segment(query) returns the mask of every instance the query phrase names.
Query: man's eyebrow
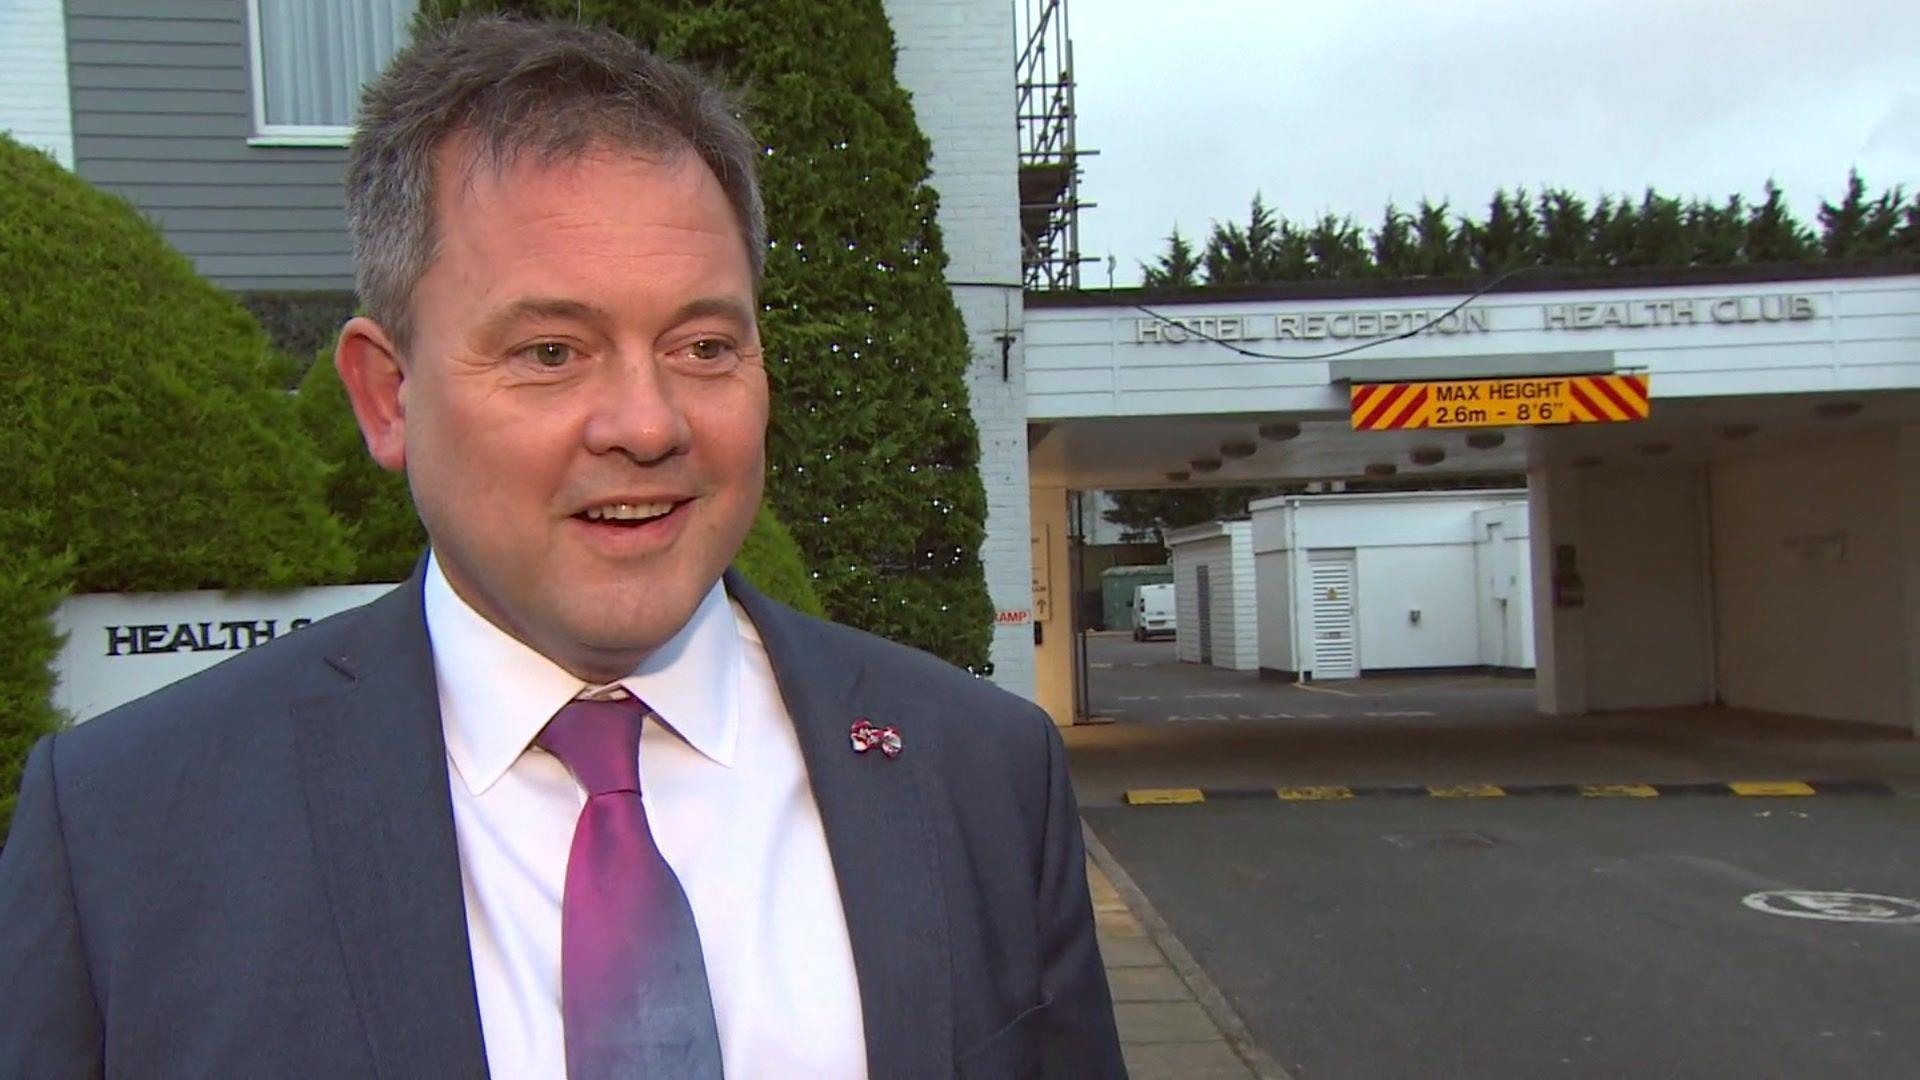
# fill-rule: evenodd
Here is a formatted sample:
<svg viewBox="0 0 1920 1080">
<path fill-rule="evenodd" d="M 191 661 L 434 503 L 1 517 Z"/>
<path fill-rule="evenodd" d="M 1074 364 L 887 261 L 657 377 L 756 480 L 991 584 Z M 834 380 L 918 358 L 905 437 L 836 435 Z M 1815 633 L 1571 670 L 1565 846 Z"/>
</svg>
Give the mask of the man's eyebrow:
<svg viewBox="0 0 1920 1080">
<path fill-rule="evenodd" d="M 607 312 L 595 305 L 570 299 L 533 297 L 516 300 L 487 317 L 482 323 L 478 332 L 480 337 L 489 338 L 499 335 L 519 321 L 549 319 L 578 321 L 601 327 L 609 326 L 611 319 Z"/>
<path fill-rule="evenodd" d="M 669 325 L 677 325 L 700 318 L 715 317 L 729 320 L 743 327 L 750 327 L 756 324 L 753 308 L 748 303 L 732 297 L 714 296 L 699 298 L 688 302 L 675 311 L 669 321 Z"/>
</svg>

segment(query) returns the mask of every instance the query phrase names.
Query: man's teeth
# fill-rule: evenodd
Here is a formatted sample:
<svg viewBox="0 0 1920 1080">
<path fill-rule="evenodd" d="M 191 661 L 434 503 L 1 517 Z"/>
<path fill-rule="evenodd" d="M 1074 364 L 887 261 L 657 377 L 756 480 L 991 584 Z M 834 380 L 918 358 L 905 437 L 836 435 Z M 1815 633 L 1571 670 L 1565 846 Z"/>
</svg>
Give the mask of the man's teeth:
<svg viewBox="0 0 1920 1080">
<path fill-rule="evenodd" d="M 614 504 L 592 508 L 586 511 L 584 516 L 590 521 L 643 521 L 662 516 L 672 511 L 674 507 L 672 501 L 634 504 Z"/>
</svg>

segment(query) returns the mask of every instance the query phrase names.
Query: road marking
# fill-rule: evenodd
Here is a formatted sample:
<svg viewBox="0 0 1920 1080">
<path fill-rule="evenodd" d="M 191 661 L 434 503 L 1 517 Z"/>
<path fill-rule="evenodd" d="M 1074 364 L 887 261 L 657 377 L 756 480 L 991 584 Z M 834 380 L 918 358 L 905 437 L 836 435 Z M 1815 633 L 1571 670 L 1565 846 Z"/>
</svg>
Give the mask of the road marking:
<svg viewBox="0 0 1920 1080">
<path fill-rule="evenodd" d="M 1454 786 L 1431 786 L 1426 789 L 1430 795 L 1437 798 L 1488 798 L 1503 797 L 1507 794 L 1503 788 L 1492 785 L 1458 785 Z"/>
<path fill-rule="evenodd" d="M 1170 788 L 1166 789 L 1137 789 L 1126 791 L 1126 801 L 1131 805 L 1162 805 L 1199 803 L 1204 801 L 1204 795 L 1199 788 Z"/>
<path fill-rule="evenodd" d="M 1351 788 L 1343 786 L 1307 786 L 1303 787 L 1283 787 L 1274 789 L 1278 798 L 1288 801 L 1333 801 L 1351 799 L 1355 796 Z"/>
<path fill-rule="evenodd" d="M 1738 796 L 1761 797 L 1796 797 L 1811 796 L 1816 793 L 1813 787 L 1805 782 L 1795 781 L 1776 782 L 1772 781 L 1735 781 L 1727 785 Z"/>
<path fill-rule="evenodd" d="M 1305 682 L 1297 682 L 1292 684 L 1293 688 L 1311 692 L 1328 694 L 1352 698 L 1356 698 L 1364 695 L 1346 691 L 1340 690 L 1329 687 L 1318 686 Z"/>
<path fill-rule="evenodd" d="M 1598 785 L 1580 785 L 1577 790 L 1581 796 L 1591 798 L 1651 798 L 1659 796 L 1659 791 L 1651 785 L 1639 784 L 1602 784 Z"/>
<path fill-rule="evenodd" d="M 1773 890 L 1751 894 L 1743 898 L 1742 903 L 1751 909 L 1774 915 L 1815 920 L 1866 923 L 1920 923 L 1920 901 L 1905 898 L 1863 893 L 1787 890 Z"/>
</svg>

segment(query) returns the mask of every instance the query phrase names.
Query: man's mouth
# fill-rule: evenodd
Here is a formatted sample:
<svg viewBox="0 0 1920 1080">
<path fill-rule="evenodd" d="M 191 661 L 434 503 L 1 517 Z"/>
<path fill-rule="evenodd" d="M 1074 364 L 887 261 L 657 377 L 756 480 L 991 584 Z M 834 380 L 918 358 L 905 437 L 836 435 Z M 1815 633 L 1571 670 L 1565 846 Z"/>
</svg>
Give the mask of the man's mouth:
<svg viewBox="0 0 1920 1080">
<path fill-rule="evenodd" d="M 595 524 L 630 528 L 639 527 L 665 517 L 689 500 L 658 500 L 660 501 L 610 503 L 593 507 L 572 516 L 578 519 Z"/>
</svg>

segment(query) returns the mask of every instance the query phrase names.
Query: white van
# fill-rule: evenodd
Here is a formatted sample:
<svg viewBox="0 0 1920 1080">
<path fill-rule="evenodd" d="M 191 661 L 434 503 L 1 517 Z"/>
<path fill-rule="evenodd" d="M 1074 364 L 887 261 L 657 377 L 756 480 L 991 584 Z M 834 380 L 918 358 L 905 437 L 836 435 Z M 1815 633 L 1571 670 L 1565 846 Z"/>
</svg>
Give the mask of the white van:
<svg viewBox="0 0 1920 1080">
<path fill-rule="evenodd" d="M 1175 601 L 1175 585 L 1168 583 L 1142 585 L 1136 589 L 1133 607 L 1133 639 L 1141 642 L 1154 637 L 1174 637 L 1176 628 Z"/>
</svg>

